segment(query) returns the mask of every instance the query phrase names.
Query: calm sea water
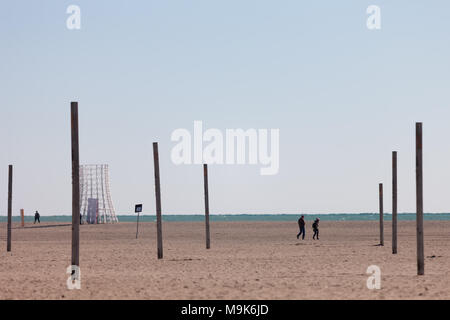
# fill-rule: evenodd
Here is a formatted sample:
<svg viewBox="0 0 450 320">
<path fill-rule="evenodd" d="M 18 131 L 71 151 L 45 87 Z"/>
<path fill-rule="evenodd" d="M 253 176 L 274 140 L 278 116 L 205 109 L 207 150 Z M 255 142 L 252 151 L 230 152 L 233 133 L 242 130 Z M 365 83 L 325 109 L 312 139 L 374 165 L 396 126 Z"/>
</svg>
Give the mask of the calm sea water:
<svg viewBox="0 0 450 320">
<path fill-rule="evenodd" d="M 300 214 L 221 214 L 219 215 L 210 215 L 210 221 L 295 221 L 299 218 Z M 304 214 L 307 221 L 318 217 L 323 221 L 378 221 L 380 215 L 373 213 L 349 214 Z M 198 221 L 204 221 L 204 215 L 163 215 L 163 221 L 193 222 Z M 71 222 L 71 215 L 41 216 L 41 222 Z M 423 220 L 450 220 L 450 213 L 426 213 Z M 398 220 L 410 221 L 414 221 L 417 216 L 413 213 L 403 213 L 398 215 Z M 119 222 L 136 222 L 136 215 L 118 215 Z M 144 215 L 139 217 L 141 222 L 152 222 L 156 220 L 154 215 Z M 34 216 L 25 216 L 25 222 L 34 222 Z M 385 214 L 384 219 L 387 221 L 391 220 L 391 214 Z M 7 222 L 6 216 L 0 216 L 0 222 Z M 19 222 L 20 217 L 14 216 L 12 221 Z"/>
</svg>

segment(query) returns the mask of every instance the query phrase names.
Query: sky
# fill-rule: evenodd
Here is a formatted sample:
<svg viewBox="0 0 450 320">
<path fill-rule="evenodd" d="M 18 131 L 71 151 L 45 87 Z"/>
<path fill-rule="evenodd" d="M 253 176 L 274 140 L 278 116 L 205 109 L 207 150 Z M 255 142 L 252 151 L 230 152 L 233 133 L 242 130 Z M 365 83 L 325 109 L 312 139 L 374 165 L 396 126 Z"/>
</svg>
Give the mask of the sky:
<svg viewBox="0 0 450 320">
<path fill-rule="evenodd" d="M 280 129 L 279 174 L 262 176 L 259 165 L 209 165 L 210 210 L 212 214 L 275 213 L 345 213 L 378 212 L 378 183 L 385 183 L 385 211 L 391 212 L 391 151 L 399 151 L 399 212 L 415 212 L 415 121 L 424 122 L 424 208 L 426 212 L 450 212 L 450 1 L 375 0 L 309 1 L 287 0 L 218 0 L 116 1 L 58 0 L 26 1 L 1 1 L 0 10 L 0 186 L 0 214 L 5 215 L 7 207 L 7 172 L 9 164 L 14 164 L 13 214 L 17 215 L 22 207 L 28 215 L 37 210 L 43 215 L 71 214 L 70 101 L 79 102 L 80 150 L 81 164 L 109 164 L 112 198 L 117 214 L 133 214 L 135 203 L 143 203 L 146 215 L 155 213 L 152 142 L 159 142 L 162 203 L 163 214 L 200 214 L 204 211 L 202 165 L 175 165 L 171 160 L 172 132 L 181 127 L 193 132 L 194 121 L 202 121 L 205 128 L 230 129 Z M 81 30 L 69 30 L 66 25 L 68 5 L 78 5 L 81 10 Z M 366 24 L 370 4 L 381 8 L 381 30 L 369 30 Z"/>
</svg>

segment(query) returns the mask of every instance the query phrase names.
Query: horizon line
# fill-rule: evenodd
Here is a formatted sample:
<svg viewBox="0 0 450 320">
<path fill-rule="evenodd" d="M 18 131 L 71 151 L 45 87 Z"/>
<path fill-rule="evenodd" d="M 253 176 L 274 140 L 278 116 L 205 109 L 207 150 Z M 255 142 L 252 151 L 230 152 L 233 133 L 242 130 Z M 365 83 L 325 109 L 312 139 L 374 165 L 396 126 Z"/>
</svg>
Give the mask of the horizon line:
<svg viewBox="0 0 450 320">
<path fill-rule="evenodd" d="M 223 216 L 225 215 L 246 216 L 275 215 L 289 215 L 293 216 L 306 215 L 379 215 L 379 212 L 362 212 L 360 213 L 222 213 L 210 214 L 210 216 Z M 171 216 L 204 216 L 204 214 L 193 213 L 181 214 L 167 213 L 162 215 Z M 73 214 L 62 214 L 42 215 L 41 216 L 51 217 L 60 216 L 65 216 L 69 217 Z M 442 214 L 450 214 L 450 212 L 424 212 L 424 214 L 433 214 L 437 215 Z M 416 212 L 404 212 L 396 214 L 400 215 L 411 214 L 416 214 Z M 137 216 L 137 214 L 119 214 L 116 216 Z M 140 216 L 157 216 L 154 212 L 153 214 L 140 214 Z M 384 215 L 391 215 L 393 214 L 385 211 Z M 34 213 L 33 215 L 24 215 L 24 217 L 34 217 Z M 7 217 L 7 215 L 0 214 L 0 217 Z M 14 215 L 12 216 L 20 217 L 20 215 Z"/>
</svg>

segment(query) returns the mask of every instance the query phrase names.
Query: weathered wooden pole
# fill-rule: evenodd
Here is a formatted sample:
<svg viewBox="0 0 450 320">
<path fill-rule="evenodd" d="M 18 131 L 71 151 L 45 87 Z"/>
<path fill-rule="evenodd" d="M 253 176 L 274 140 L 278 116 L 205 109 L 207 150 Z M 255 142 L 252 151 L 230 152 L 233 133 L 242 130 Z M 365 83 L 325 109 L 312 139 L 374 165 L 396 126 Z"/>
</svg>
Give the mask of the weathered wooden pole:
<svg viewBox="0 0 450 320">
<path fill-rule="evenodd" d="M 424 245 L 423 222 L 423 158 L 422 130 L 422 123 L 416 123 L 416 217 L 417 251 L 417 259 L 418 275 L 424 275 Z"/>
<path fill-rule="evenodd" d="M 24 209 L 22 209 L 20 210 L 21 218 L 21 227 L 24 227 L 25 226 L 24 215 Z"/>
<path fill-rule="evenodd" d="M 154 164 L 155 186 L 156 207 L 157 229 L 157 253 L 158 259 L 162 259 L 163 257 L 162 229 L 161 208 L 160 180 L 159 167 L 159 163 L 158 144 L 156 141 L 153 145 Z"/>
<path fill-rule="evenodd" d="M 71 102 L 71 135 L 72 157 L 72 255 L 71 262 L 72 266 L 79 266 L 79 239 L 80 217 L 80 194 L 79 171 L 79 139 L 78 116 L 78 102 Z M 74 270 L 71 272 L 74 273 Z"/>
<path fill-rule="evenodd" d="M 397 254 L 397 153 L 395 150 L 392 154 L 392 252 L 393 254 Z"/>
<path fill-rule="evenodd" d="M 206 249 L 210 249 L 210 231 L 209 210 L 209 202 L 208 181 L 208 168 L 207 164 L 203 164 L 204 178 L 204 188 L 205 208 L 205 215 L 206 235 Z"/>
<path fill-rule="evenodd" d="M 383 185 L 381 182 L 379 185 L 379 205 L 380 215 L 379 219 L 380 227 L 380 245 L 383 246 L 384 246 L 384 219 L 383 214 L 384 216 L 383 201 Z"/>
<path fill-rule="evenodd" d="M 137 220 L 137 226 L 136 235 L 136 239 L 138 239 L 139 224 L 139 214 L 140 214 L 138 211 Z"/>
<path fill-rule="evenodd" d="M 11 252 L 11 234 L 12 214 L 12 193 L 13 173 L 13 166 L 9 164 L 8 183 L 8 210 L 7 231 L 7 252 Z"/>
</svg>

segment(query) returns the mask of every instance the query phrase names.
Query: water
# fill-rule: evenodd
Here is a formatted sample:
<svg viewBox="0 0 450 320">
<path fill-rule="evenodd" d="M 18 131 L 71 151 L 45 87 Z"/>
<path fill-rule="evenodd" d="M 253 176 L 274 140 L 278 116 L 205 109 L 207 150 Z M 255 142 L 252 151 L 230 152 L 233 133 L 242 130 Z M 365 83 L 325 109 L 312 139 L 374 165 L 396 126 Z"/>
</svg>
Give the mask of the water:
<svg viewBox="0 0 450 320">
<path fill-rule="evenodd" d="M 301 214 L 218 214 L 209 216 L 211 221 L 297 221 Z M 340 214 L 304 214 L 307 221 L 312 221 L 317 217 L 324 221 L 379 221 L 379 213 L 368 213 L 354 214 L 342 213 Z M 204 221 L 204 215 L 163 215 L 163 221 L 170 222 L 176 221 L 179 222 L 199 222 Z M 71 222 L 71 215 L 63 215 L 45 216 L 41 215 L 41 222 Z M 450 220 L 450 213 L 424 213 L 424 220 Z M 402 213 L 398 215 L 398 220 L 403 221 L 413 221 L 417 218 L 415 213 Z M 136 222 L 136 215 L 118 215 L 119 222 Z M 152 222 L 156 220 L 155 215 L 143 215 L 139 217 L 141 222 Z M 25 216 L 25 222 L 34 222 L 34 216 Z M 391 220 L 391 214 L 385 214 L 384 218 L 387 222 Z M 0 222 L 6 222 L 8 217 L 0 215 Z M 20 222 L 20 216 L 13 216 L 13 222 Z"/>
</svg>

